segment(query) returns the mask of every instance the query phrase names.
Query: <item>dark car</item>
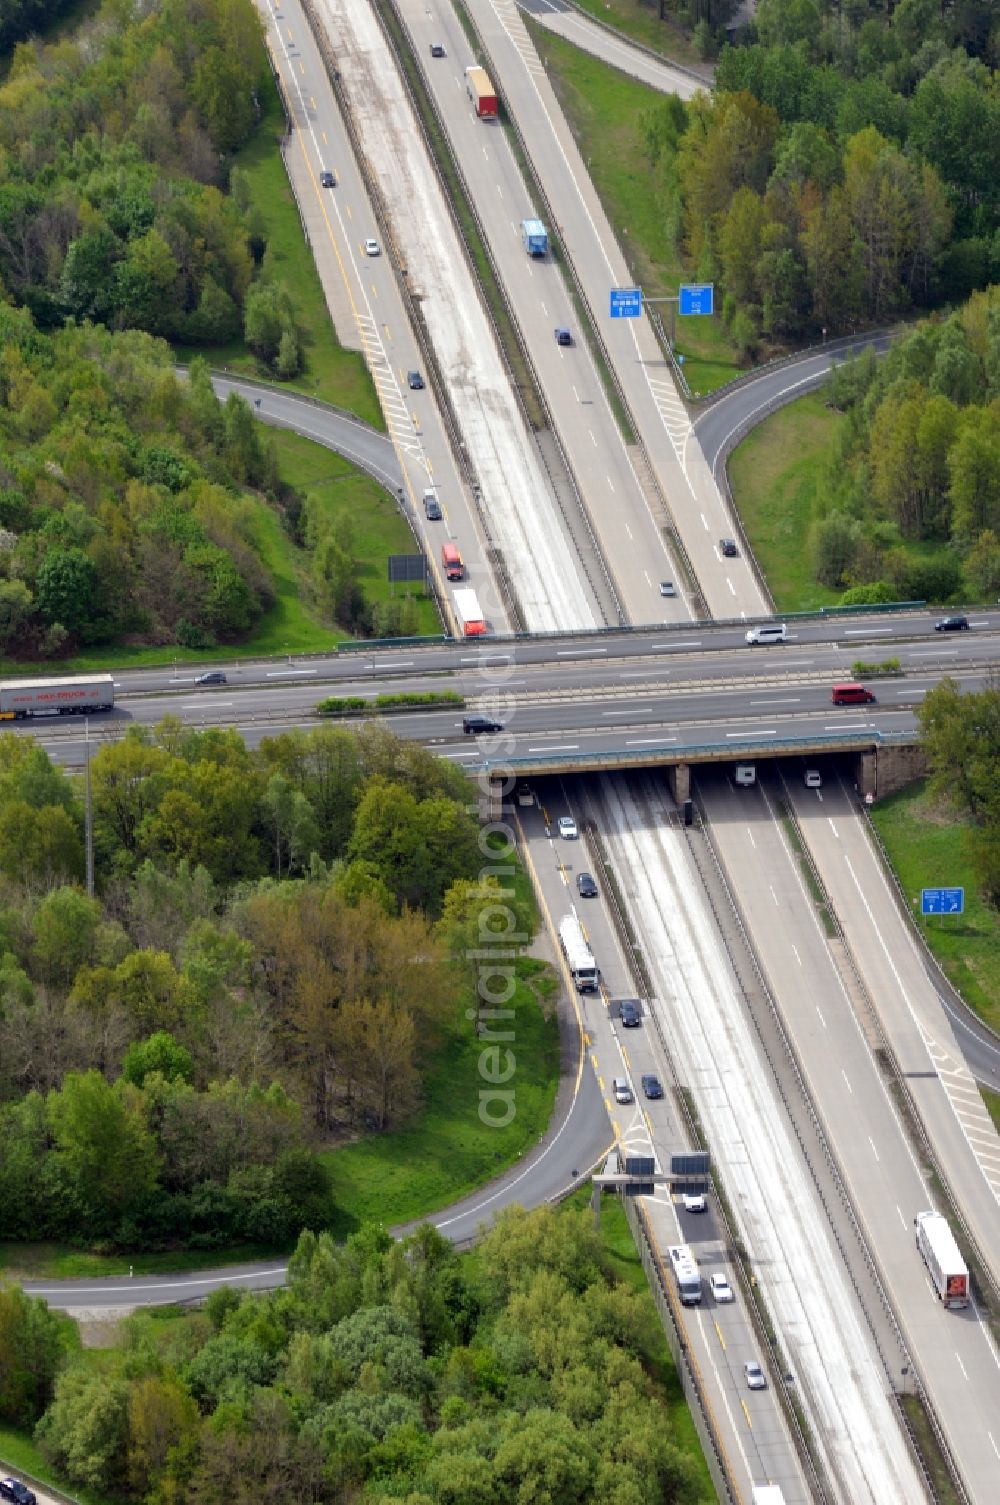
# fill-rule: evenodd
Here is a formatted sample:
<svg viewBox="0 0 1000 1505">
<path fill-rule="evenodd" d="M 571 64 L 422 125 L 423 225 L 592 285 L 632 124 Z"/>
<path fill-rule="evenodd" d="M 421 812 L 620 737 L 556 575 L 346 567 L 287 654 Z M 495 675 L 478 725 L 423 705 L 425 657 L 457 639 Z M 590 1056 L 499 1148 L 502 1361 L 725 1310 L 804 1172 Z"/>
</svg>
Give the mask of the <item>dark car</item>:
<svg viewBox="0 0 1000 1505">
<path fill-rule="evenodd" d="M 424 378 L 419 370 L 411 370 L 407 372 L 407 379 L 408 387 L 412 390 L 422 390 L 425 386 Z"/>
<path fill-rule="evenodd" d="M 592 875 L 588 872 L 583 871 L 578 874 L 576 880 L 576 885 L 580 896 L 588 898 L 597 897 L 599 892 L 598 887 Z"/>
<path fill-rule="evenodd" d="M 556 327 L 554 333 L 556 343 L 561 346 L 568 346 L 572 345 L 572 338 L 570 330 L 564 327 Z"/>
<path fill-rule="evenodd" d="M 633 1000 L 624 1000 L 620 1006 L 620 1015 L 622 1026 L 628 1028 L 639 1027 L 641 1023 L 641 1014 L 637 1002 Z"/>
<path fill-rule="evenodd" d="M 735 540 L 728 538 L 724 538 L 719 540 L 719 547 L 721 555 L 725 557 L 738 557 L 738 550 Z"/>
<path fill-rule="evenodd" d="M 335 176 L 330 170 L 323 170 L 320 175 L 320 184 L 325 188 L 333 188 L 336 184 Z"/>
<path fill-rule="evenodd" d="M 939 620 L 935 624 L 935 631 L 941 632 L 969 630 L 969 620 L 963 615 L 953 615 Z"/>
<path fill-rule="evenodd" d="M 503 730 L 503 724 L 490 718 L 479 715 L 473 715 L 463 719 L 462 727 L 465 734 L 479 735 L 496 733 Z"/>
<path fill-rule="evenodd" d="M 445 57 L 445 47 L 441 42 L 435 41 L 430 42 L 430 55 L 435 58 Z"/>
<path fill-rule="evenodd" d="M 32 1490 L 19 1481 L 11 1478 L 5 1478 L 0 1481 L 0 1499 L 11 1501 L 16 1505 L 37 1505 L 35 1494 Z"/>
<path fill-rule="evenodd" d="M 642 1076 L 641 1083 L 644 1094 L 648 1099 L 661 1099 L 664 1095 L 663 1088 L 658 1077 L 654 1074 L 647 1074 Z"/>
<path fill-rule="evenodd" d="M 224 671 L 208 671 L 196 677 L 194 681 L 196 685 L 225 685 L 227 682 L 227 677 Z"/>
</svg>

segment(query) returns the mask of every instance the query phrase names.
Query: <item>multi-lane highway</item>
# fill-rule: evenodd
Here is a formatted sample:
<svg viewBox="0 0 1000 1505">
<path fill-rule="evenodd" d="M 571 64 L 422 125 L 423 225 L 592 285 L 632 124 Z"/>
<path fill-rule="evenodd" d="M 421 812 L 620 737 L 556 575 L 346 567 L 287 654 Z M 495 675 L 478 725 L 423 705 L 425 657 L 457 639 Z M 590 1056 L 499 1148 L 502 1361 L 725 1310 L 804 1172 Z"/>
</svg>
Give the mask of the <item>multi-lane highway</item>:
<svg viewBox="0 0 1000 1505">
<path fill-rule="evenodd" d="M 746 648 L 740 617 L 760 613 L 766 602 L 746 560 L 723 558 L 717 540 L 733 531 L 709 462 L 722 447 L 725 420 L 694 433 L 647 324 L 608 323 L 607 288 L 632 280 L 520 18 L 508 4 L 477 6 L 475 21 L 530 158 L 540 202 L 519 177 L 505 137 L 472 118 L 461 83 L 472 50 L 450 13 L 400 5 L 442 122 L 451 139 L 563 451 L 546 458 L 519 414 L 385 41 L 366 12 L 319 4 L 322 56 L 295 0 L 266 6 L 269 36 L 300 140 L 295 169 L 306 222 L 326 234 L 321 262 L 343 284 L 329 301 L 355 328 L 386 413 L 396 465 L 364 450 L 390 485 L 400 485 L 432 557 L 444 535 L 458 539 L 479 587 L 501 554 L 522 617 L 533 630 L 611 619 L 586 537 L 589 526 L 626 617 L 664 623 L 652 633 L 390 650 L 276 664 L 226 664 L 227 685 L 205 692 L 184 669 L 119 675 L 119 710 L 93 734 L 105 737 L 169 711 L 194 724 L 233 723 L 252 741 L 286 724 L 309 723 L 318 693 L 446 684 L 507 723 L 500 746 L 463 737 L 455 711 L 418 712 L 390 723 L 470 767 L 499 753 L 534 768 L 580 767 L 600 756 L 626 762 L 769 755 L 779 746 L 841 749 L 912 730 L 915 706 L 943 671 L 976 685 L 996 657 L 998 617 L 978 612 L 959 641 L 935 636 L 929 615 L 793 621 L 781 650 Z M 913 1099 L 976 1242 L 993 1252 L 992 1141 L 967 1096 L 958 1049 L 928 973 L 885 887 L 832 755 L 808 805 L 788 763 L 789 799 L 844 927 L 836 946 L 818 938 L 763 775 L 755 788 L 735 790 L 721 773 L 703 772 L 698 788 L 737 920 L 754 936 L 755 959 L 814 1101 L 830 1167 L 809 1177 L 788 1125 L 797 1121 L 775 1048 L 761 1056 L 744 1007 L 758 991 L 719 947 L 725 912 L 657 782 L 600 783 L 588 806 L 620 885 L 652 980 L 641 1040 L 627 1047 L 605 997 L 584 1020 L 593 1068 L 576 1072 L 549 1140 L 501 1186 L 441 1220 L 462 1236 L 501 1201 L 557 1194 L 606 1141 L 606 1082 L 651 1062 L 690 1092 L 729 1194 L 734 1221 L 777 1326 L 782 1356 L 771 1381 L 794 1389 L 813 1429 L 827 1488 L 838 1501 L 914 1501 L 921 1489 L 888 1398 L 911 1363 L 944 1424 L 968 1497 L 985 1505 L 996 1479 L 996 1354 L 974 1310 L 956 1322 L 928 1301 L 905 1223 L 930 1195 L 874 1066 L 873 1050 L 887 1048 L 914 1078 Z M 730 1474 L 742 1492 L 762 1477 L 780 1477 L 790 1503 L 811 1495 L 778 1411 L 741 1389 L 740 1361 L 755 1345 L 740 1300 L 731 1312 L 705 1311 L 691 1320 Z M 622 443 L 585 344 L 557 347 L 549 330 L 573 319 L 555 267 L 531 268 L 516 241 L 517 222 L 533 209 L 549 219 L 639 442 Z M 667 567 L 660 530 L 668 516 L 677 524 L 710 611 L 734 625 L 680 624 L 685 598 L 658 594 Z M 829 684 L 881 650 L 901 658 L 903 677 L 879 682 L 877 706 L 831 708 Z M 567 863 L 535 810 L 522 834 L 544 903 L 565 902 Z M 625 1117 L 608 1102 L 617 1135 L 661 1158 L 680 1132 L 667 1106 Z M 649 1202 L 663 1244 L 682 1230 L 699 1248 L 706 1271 L 726 1256 L 710 1219 L 701 1240 L 662 1192 Z M 608 979 L 630 976 L 598 906 L 593 924 Z M 410 392 L 403 381 L 432 349 L 444 389 Z M 79 731 L 65 726 L 34 729 L 57 756 L 79 757 Z M 823 1174 L 842 1187 L 851 1240 L 821 1206 Z M 423 518 L 419 497 L 432 479 L 446 507 L 443 530 Z M 184 1283 L 172 1282 L 142 1290 L 143 1299 L 176 1299 Z M 774 375 L 775 391 L 817 377 L 807 369 Z M 268 395 L 258 412 L 273 421 L 299 424 Z M 345 120 L 367 159 L 364 177 L 354 166 Z M 489 605 L 494 628 L 511 619 L 500 593 Z M 235 1273 L 253 1284 L 281 1278 L 274 1268 Z M 100 1286 L 112 1306 L 141 1289 Z M 432 38 L 446 37 L 445 59 L 430 60 Z M 572 786 L 551 785 L 552 800 L 573 800 Z M 764 389 L 738 402 L 774 403 Z M 339 103 L 326 74 L 337 63 Z"/>
</svg>

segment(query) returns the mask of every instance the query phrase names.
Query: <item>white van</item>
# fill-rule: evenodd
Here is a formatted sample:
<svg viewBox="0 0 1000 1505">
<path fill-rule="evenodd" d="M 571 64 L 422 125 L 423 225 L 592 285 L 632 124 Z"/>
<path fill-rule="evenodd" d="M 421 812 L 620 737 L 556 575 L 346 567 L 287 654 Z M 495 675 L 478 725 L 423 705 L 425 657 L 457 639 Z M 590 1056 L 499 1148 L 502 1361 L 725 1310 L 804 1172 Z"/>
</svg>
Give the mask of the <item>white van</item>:
<svg viewBox="0 0 1000 1505">
<path fill-rule="evenodd" d="M 735 772 L 735 781 L 737 786 L 750 787 L 754 785 L 756 780 L 756 776 L 755 765 L 749 764 L 737 764 Z"/>
<path fill-rule="evenodd" d="M 750 628 L 745 635 L 746 644 L 769 644 L 781 642 L 785 642 L 787 637 L 787 629 L 785 623 L 766 623 Z"/>
</svg>

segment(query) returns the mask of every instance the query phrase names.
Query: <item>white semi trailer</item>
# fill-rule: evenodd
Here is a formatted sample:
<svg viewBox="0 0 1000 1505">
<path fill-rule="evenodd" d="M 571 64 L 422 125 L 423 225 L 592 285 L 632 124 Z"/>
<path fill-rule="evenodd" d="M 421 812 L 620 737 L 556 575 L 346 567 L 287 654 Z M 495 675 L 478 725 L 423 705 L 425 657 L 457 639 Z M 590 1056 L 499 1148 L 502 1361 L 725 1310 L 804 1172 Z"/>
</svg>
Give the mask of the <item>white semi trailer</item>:
<svg viewBox="0 0 1000 1505">
<path fill-rule="evenodd" d="M 15 679 L 0 681 L 0 720 L 22 719 L 32 717 L 111 711 L 114 705 L 114 682 L 110 673 L 87 676 L 72 676 L 31 680 Z"/>
</svg>

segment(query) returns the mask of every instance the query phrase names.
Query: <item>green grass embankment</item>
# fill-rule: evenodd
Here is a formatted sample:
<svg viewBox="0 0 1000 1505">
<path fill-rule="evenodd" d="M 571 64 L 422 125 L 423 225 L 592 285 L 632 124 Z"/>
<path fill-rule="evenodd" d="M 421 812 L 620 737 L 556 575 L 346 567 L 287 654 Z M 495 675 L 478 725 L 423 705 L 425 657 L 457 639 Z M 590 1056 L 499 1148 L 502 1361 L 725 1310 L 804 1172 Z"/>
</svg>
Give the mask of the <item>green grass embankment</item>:
<svg viewBox="0 0 1000 1505">
<path fill-rule="evenodd" d="M 1000 1031 L 1000 917 L 984 903 L 978 893 L 975 873 L 966 849 L 965 824 L 950 810 L 930 798 L 923 780 L 873 805 L 871 817 L 899 878 L 915 920 L 931 952 L 968 1004 L 994 1029 Z M 965 887 L 965 913 L 960 916 L 920 916 L 920 889 L 943 885 Z"/>
<path fill-rule="evenodd" d="M 680 282 L 689 280 L 677 248 L 678 221 L 675 203 L 673 162 L 666 153 L 658 166 L 651 165 L 646 150 L 642 116 L 657 108 L 663 98 L 656 90 L 637 82 L 543 28 L 528 24 L 589 173 L 635 276 L 647 297 L 676 296 Z M 720 319 L 690 318 L 679 323 L 676 348 L 685 358 L 685 370 L 692 392 L 704 394 L 740 373 Z M 669 329 L 668 309 L 660 308 L 665 324 Z"/>
</svg>

